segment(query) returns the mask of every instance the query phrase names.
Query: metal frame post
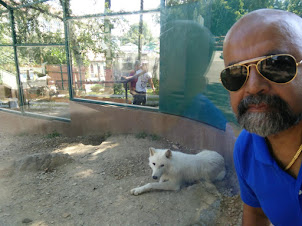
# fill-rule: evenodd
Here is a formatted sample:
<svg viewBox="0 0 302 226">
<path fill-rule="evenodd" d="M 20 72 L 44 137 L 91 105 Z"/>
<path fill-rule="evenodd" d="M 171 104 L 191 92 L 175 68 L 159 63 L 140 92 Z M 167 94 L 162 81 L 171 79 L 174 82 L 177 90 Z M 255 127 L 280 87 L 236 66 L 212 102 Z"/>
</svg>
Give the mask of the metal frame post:
<svg viewBox="0 0 302 226">
<path fill-rule="evenodd" d="M 16 80 L 17 80 L 20 104 L 20 109 L 23 114 L 24 112 L 24 97 L 23 86 L 20 77 L 20 73 L 18 57 L 17 47 L 17 43 L 15 27 L 14 13 L 13 9 L 9 9 L 10 18 L 12 33 L 12 37 L 14 53 L 14 57 L 16 70 L 17 75 Z"/>
<path fill-rule="evenodd" d="M 66 7 L 66 2 L 67 1 L 63 0 L 63 21 L 64 25 L 65 43 L 66 56 L 67 64 L 68 81 L 69 91 L 69 99 L 72 100 L 74 96 L 73 93 L 73 88 L 72 84 L 73 84 L 72 76 L 72 72 L 70 55 L 69 44 L 68 26 L 67 22 L 68 24 L 67 16 L 69 16 L 68 9 L 68 7 Z"/>
</svg>

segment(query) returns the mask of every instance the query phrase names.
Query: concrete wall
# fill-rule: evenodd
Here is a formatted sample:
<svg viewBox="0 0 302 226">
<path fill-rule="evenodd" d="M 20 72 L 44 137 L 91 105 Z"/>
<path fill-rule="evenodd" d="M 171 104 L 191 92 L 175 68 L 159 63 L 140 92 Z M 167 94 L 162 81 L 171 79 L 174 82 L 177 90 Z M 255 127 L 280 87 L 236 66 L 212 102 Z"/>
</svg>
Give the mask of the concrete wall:
<svg viewBox="0 0 302 226">
<path fill-rule="evenodd" d="M 172 141 L 196 150 L 205 149 L 215 150 L 220 153 L 225 157 L 227 164 L 232 164 L 232 155 L 235 138 L 232 128 L 228 124 L 226 131 L 222 131 L 202 123 L 197 122 L 192 120 L 177 116 L 143 110 L 106 105 L 93 104 L 76 102 L 70 102 L 71 123 L 52 120 L 52 121 L 43 119 L 28 117 L 0 111 L 0 131 L 5 131 L 14 134 L 26 133 L 37 134 L 48 134 L 56 131 L 68 136 L 74 136 L 94 134 L 103 134 L 109 132 L 112 134 L 122 134 L 131 133 L 136 134 L 141 132 L 145 132 L 149 134 L 155 134 L 159 136 L 164 137 Z"/>
</svg>

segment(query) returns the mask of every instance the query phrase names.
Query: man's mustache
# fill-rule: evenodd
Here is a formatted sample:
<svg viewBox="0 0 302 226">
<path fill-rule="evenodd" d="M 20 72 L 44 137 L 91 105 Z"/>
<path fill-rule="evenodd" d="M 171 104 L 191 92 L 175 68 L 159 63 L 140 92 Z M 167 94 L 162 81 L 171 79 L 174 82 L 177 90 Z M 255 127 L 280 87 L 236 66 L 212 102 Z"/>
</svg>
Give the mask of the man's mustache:
<svg viewBox="0 0 302 226">
<path fill-rule="evenodd" d="M 252 105 L 266 104 L 269 108 L 274 109 L 281 109 L 279 110 L 286 109 L 290 109 L 289 105 L 281 98 L 279 96 L 275 95 L 268 95 L 262 94 L 259 94 L 255 95 L 251 95 L 246 97 L 242 100 L 241 101 L 238 106 L 238 116 L 245 114 L 251 104 Z"/>
</svg>

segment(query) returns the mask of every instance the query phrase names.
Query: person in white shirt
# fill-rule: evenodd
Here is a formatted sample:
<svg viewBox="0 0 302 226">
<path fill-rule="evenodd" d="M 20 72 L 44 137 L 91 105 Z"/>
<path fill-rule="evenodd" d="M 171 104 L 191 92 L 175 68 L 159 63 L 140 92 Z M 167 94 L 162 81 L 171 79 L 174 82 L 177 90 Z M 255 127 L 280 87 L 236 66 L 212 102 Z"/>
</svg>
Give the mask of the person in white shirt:
<svg viewBox="0 0 302 226">
<path fill-rule="evenodd" d="M 145 73 L 142 74 L 138 76 L 138 79 L 136 83 L 135 94 L 132 96 L 134 97 L 133 104 L 140 105 L 144 105 L 146 104 L 146 100 L 147 84 L 149 83 L 154 93 L 155 90 L 154 85 L 152 79 L 152 75 L 149 71 L 148 73 L 148 62 L 144 61 L 143 60 L 141 68 Z"/>
</svg>

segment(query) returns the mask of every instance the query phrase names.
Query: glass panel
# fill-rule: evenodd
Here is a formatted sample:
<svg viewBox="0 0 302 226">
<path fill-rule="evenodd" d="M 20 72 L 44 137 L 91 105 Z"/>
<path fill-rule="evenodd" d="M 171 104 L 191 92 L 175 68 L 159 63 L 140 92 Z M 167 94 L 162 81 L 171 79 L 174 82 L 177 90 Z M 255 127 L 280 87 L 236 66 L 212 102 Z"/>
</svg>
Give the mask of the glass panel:
<svg viewBox="0 0 302 226">
<path fill-rule="evenodd" d="M 12 44 L 12 39 L 11 26 L 10 22 L 9 15 L 8 13 L 3 13 L 1 14 L 0 15 L 0 44 Z"/>
<path fill-rule="evenodd" d="M 212 18 L 208 13 L 209 9 L 207 4 L 202 4 L 199 1 L 188 4 L 183 4 L 183 1 L 167 1 L 167 5 L 171 6 L 162 11 L 161 18 L 162 25 L 161 46 L 161 78 L 160 82 L 161 86 L 160 101 L 160 111 L 183 116 L 192 119 L 203 122 L 220 129 L 225 129 L 226 121 L 235 121 L 228 100 L 228 93 L 223 87 L 220 82 L 219 75 L 224 66 L 221 52 L 222 48 L 220 41 L 224 39 L 217 36 L 217 42 L 214 42 L 216 36 L 226 35 L 223 33 L 214 33 Z"/>
<path fill-rule="evenodd" d="M 65 47 L 18 47 L 18 54 L 20 70 L 20 75 L 24 96 L 24 108 L 26 112 L 29 112 L 59 117 L 70 118 L 69 107 L 68 74 L 67 76 L 66 56 Z"/>
<path fill-rule="evenodd" d="M 48 4 L 44 3 L 35 5 L 35 9 L 27 7 L 16 10 L 14 10 L 16 28 L 17 36 L 17 43 L 23 44 L 24 43 L 42 43 L 46 44 L 51 43 L 64 43 L 64 30 L 62 9 L 57 5 L 53 2 Z"/>
<path fill-rule="evenodd" d="M 146 10 L 150 10 L 160 8 L 160 6 L 161 0 L 144 0 L 143 5 L 143 9 Z"/>
<path fill-rule="evenodd" d="M 110 10 L 114 12 L 118 12 L 123 11 L 125 12 L 138 11 L 140 10 L 140 4 L 141 0 L 122 1 L 118 0 L 112 0 L 111 2 L 111 6 Z"/>
<path fill-rule="evenodd" d="M 107 3 L 105 3 L 105 0 L 96 1 L 94 0 L 86 0 L 84 5 L 82 0 L 71 0 L 70 3 L 71 15 L 76 16 L 81 16 L 91 14 L 97 14 L 104 13 L 105 11 L 105 4 L 110 5 Z M 121 0 L 112 0 L 107 2 L 111 2 L 110 7 L 108 7 L 109 11 L 112 12 L 128 12 L 139 11 L 141 8 L 140 3 L 141 5 L 141 0 L 133 0 L 129 1 Z M 148 10 L 155 9 L 159 8 L 160 4 L 160 0 L 144 0 L 143 3 L 143 10 Z"/>
<path fill-rule="evenodd" d="M 12 47 L 0 47 L 0 108 L 5 108 L 13 110 L 20 110 L 19 105 L 20 107 L 20 102 L 18 101 L 19 93 L 17 82 L 17 77 L 16 68 L 14 60 L 14 51 Z"/>
<path fill-rule="evenodd" d="M 85 4 L 82 0 L 70 0 L 70 5 L 71 15 L 74 16 L 79 16 L 91 14 L 95 14 L 104 13 L 105 5 L 105 0 L 85 0 Z"/>
<path fill-rule="evenodd" d="M 160 110 L 164 112 L 180 115 L 199 121 L 205 122 L 211 125 L 219 128 L 223 128 L 226 121 L 237 124 L 236 120 L 229 103 L 229 96 L 227 91 L 223 87 L 220 82 L 219 74 L 224 67 L 222 47 L 224 38 L 227 32 L 233 24 L 245 14 L 251 11 L 262 8 L 277 8 L 294 12 L 301 16 L 301 7 L 296 4 L 290 4 L 286 1 L 227 1 L 212 1 L 202 0 L 196 1 L 174 0 L 167 0 L 165 9 L 161 11 L 161 22 L 162 26 L 160 60 L 161 58 L 161 77 Z M 207 35 L 214 40 L 214 44 L 209 40 L 205 40 Z M 221 123 L 216 124 L 220 119 Z M 211 55 L 210 59 L 206 57 Z"/>
<path fill-rule="evenodd" d="M 73 81 L 73 88 L 75 92 L 75 97 L 106 101 L 111 101 L 119 103 L 127 103 L 131 104 L 134 96 L 130 94 L 131 89 L 135 89 L 136 84 L 133 82 L 127 85 L 124 77 L 134 73 L 134 65 L 137 60 L 147 61 L 148 65 L 147 69 L 152 79 L 148 82 L 148 74 L 138 79 L 138 85 L 142 81 L 147 79 L 146 84 L 147 99 L 145 105 L 149 106 L 158 107 L 159 81 L 159 36 L 160 30 L 158 13 L 151 13 L 142 15 L 142 21 L 141 50 L 139 55 L 139 31 L 140 15 L 134 15 L 105 18 L 93 18 L 70 21 L 69 25 L 70 43 L 72 59 Z M 152 91 L 151 80 L 155 87 L 155 92 Z"/>
</svg>

